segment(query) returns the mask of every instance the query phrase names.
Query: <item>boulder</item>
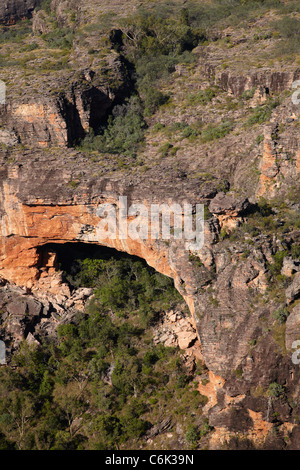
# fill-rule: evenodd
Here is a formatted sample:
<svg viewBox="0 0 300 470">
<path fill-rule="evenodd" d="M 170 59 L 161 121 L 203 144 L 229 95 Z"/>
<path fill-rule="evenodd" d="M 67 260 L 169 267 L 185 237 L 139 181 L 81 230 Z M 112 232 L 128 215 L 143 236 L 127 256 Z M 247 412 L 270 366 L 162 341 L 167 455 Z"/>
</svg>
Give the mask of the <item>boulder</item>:
<svg viewBox="0 0 300 470">
<path fill-rule="evenodd" d="M 209 211 L 217 217 L 221 228 L 225 228 L 228 232 L 229 231 L 237 227 L 241 221 L 243 213 L 246 211 L 250 204 L 247 198 L 237 196 L 233 193 L 229 193 L 219 192 L 211 201 L 209 207 Z"/>
<path fill-rule="evenodd" d="M 24 315 L 33 316 L 38 316 L 42 313 L 43 307 L 41 303 L 37 300 L 32 298 L 27 299 L 27 298 L 23 296 L 13 298 L 11 302 L 7 304 L 6 308 L 9 314 L 13 316 L 26 316 Z"/>
<path fill-rule="evenodd" d="M 294 276 L 293 280 L 289 287 L 285 291 L 287 303 L 291 303 L 292 302 L 298 298 L 300 294 L 300 272 L 297 272 Z"/>
<path fill-rule="evenodd" d="M 17 137 L 14 132 L 11 131 L 6 129 L 0 129 L 0 143 L 5 145 L 9 147 L 17 145 L 19 142 L 18 138 Z"/>
<path fill-rule="evenodd" d="M 232 216 L 232 217 L 237 216 L 242 213 L 248 208 L 250 204 L 247 198 L 242 197 L 238 197 L 232 193 L 228 193 L 220 192 L 211 200 L 209 207 L 210 212 L 216 215 L 222 215 L 224 214 Z"/>
<path fill-rule="evenodd" d="M 26 342 L 30 345 L 32 346 L 32 345 L 36 346 L 40 345 L 39 341 L 34 337 L 32 333 L 29 333 L 26 338 Z"/>
<path fill-rule="evenodd" d="M 300 263 L 298 260 L 294 260 L 290 257 L 286 257 L 283 261 L 283 265 L 281 270 L 281 274 L 285 276 L 289 277 L 296 273 L 296 272 L 300 271 Z"/>
</svg>

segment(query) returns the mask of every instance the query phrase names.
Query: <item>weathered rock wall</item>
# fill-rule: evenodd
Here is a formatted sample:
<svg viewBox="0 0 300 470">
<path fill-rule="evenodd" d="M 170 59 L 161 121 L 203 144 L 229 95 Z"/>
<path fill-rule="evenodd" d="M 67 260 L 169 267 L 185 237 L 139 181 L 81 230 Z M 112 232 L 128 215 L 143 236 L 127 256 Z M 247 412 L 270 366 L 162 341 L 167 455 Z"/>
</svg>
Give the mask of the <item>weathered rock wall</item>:
<svg viewBox="0 0 300 470">
<path fill-rule="evenodd" d="M 221 71 L 215 66 L 209 63 L 204 63 L 204 68 L 207 75 L 210 79 L 214 80 L 215 84 L 232 95 L 237 97 L 241 96 L 244 92 L 249 91 L 254 88 L 260 93 L 261 98 L 265 97 L 271 94 L 278 94 L 290 89 L 293 83 L 300 78 L 300 68 L 294 68 L 290 70 L 276 70 L 266 69 L 250 71 L 246 74 L 240 73 L 236 73 L 233 71 Z"/>
<path fill-rule="evenodd" d="M 0 5 L 0 23 L 7 24 L 14 24 L 18 20 L 30 17 L 35 7 L 41 3 L 41 0 L 3 0 Z"/>
</svg>

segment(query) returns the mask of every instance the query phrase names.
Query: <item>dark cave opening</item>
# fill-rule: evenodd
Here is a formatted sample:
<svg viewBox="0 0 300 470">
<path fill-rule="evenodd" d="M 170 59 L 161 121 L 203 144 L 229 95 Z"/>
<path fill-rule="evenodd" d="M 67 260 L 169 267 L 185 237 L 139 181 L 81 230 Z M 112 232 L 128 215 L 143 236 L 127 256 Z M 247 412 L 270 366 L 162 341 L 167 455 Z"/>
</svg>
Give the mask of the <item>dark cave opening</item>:
<svg viewBox="0 0 300 470">
<path fill-rule="evenodd" d="M 135 262 L 139 261 L 151 274 L 158 273 L 155 269 L 148 265 L 144 259 L 112 248 L 91 243 L 77 242 L 68 242 L 64 243 L 48 243 L 37 248 L 37 252 L 39 257 L 38 267 L 41 272 L 52 268 L 56 271 L 63 271 L 63 281 L 70 284 L 69 279 L 80 271 L 81 267 L 80 263 L 86 259 L 97 260 L 122 260 L 126 261 L 131 260 Z M 171 281 L 171 279 L 166 276 L 165 277 Z"/>
<path fill-rule="evenodd" d="M 145 260 L 136 256 L 125 253 L 112 248 L 91 243 L 77 242 L 67 242 L 65 243 L 48 243 L 37 248 L 40 259 L 41 267 L 48 257 L 49 259 L 49 254 L 54 253 L 56 254 L 56 266 L 60 269 L 64 270 L 68 272 L 72 264 L 76 260 L 82 260 L 86 258 L 96 259 L 98 258 L 105 259 L 109 259 L 113 257 L 117 259 L 128 258 L 139 260 L 143 262 L 148 266 Z"/>
<path fill-rule="evenodd" d="M 71 296 L 77 295 L 78 289 L 85 288 L 92 289 L 93 294 L 100 302 L 103 308 L 119 313 L 139 312 L 145 324 L 154 325 L 163 311 L 169 311 L 181 303 L 186 316 L 188 308 L 182 296 L 175 287 L 174 280 L 170 277 L 162 274 L 152 267 L 148 265 L 145 259 L 119 251 L 115 249 L 90 243 L 76 242 L 68 242 L 63 244 L 57 243 L 48 243 L 38 248 L 39 260 L 38 266 L 42 278 L 53 275 L 58 272 L 61 276 L 61 281 L 69 287 Z"/>
</svg>

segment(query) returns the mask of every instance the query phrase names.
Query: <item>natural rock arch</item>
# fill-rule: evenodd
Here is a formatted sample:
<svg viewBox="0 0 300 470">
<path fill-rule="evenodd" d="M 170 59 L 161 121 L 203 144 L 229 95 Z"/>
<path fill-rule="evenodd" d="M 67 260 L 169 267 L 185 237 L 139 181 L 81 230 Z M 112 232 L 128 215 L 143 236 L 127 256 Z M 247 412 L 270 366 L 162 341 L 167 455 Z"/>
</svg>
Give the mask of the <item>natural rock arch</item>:
<svg viewBox="0 0 300 470">
<path fill-rule="evenodd" d="M 120 194 L 128 196 L 128 206 L 133 203 L 142 203 L 147 207 L 154 203 L 167 203 L 171 205 L 175 202 L 182 206 L 186 202 L 201 203 L 204 197 L 193 186 L 184 193 L 175 185 L 166 194 L 166 187 L 158 181 L 150 181 L 146 179 L 135 185 L 125 179 L 119 181 L 103 177 L 99 178 L 93 176 L 99 169 L 99 164 L 77 154 L 61 160 L 51 154 L 36 158 L 29 154 L 2 168 L 0 199 L 0 277 L 25 288 L 33 289 L 41 278 L 40 247 L 52 243 L 62 244 L 78 242 L 99 244 L 142 258 L 157 271 L 174 279 L 174 285 L 186 301 L 195 322 L 205 362 L 208 368 L 219 375 L 236 369 L 249 350 L 248 342 L 257 325 L 257 314 L 249 314 L 247 301 L 249 270 L 255 274 L 252 266 L 243 269 L 244 263 L 233 263 L 222 254 L 214 253 L 218 235 L 218 220 L 211 217 L 205 224 L 205 244 L 196 263 L 186 247 L 184 240 L 145 240 L 128 238 L 124 240 L 110 238 L 99 240 L 95 229 L 100 221 L 96 211 L 100 204 L 106 203 L 118 206 Z M 216 294 L 220 293 L 218 306 L 211 302 L 208 288 L 214 275 L 215 264 L 217 285 L 215 289 Z M 84 176 L 77 180 L 74 176 L 74 170 Z M 248 325 L 241 330 L 240 322 Z M 49 270 L 54 269 L 50 261 Z M 41 164 L 45 169 L 41 174 Z"/>
<path fill-rule="evenodd" d="M 182 249 L 182 239 L 175 245 L 162 240 L 134 240 L 129 237 L 124 240 L 108 238 L 98 241 L 95 229 L 100 221 L 96 213 L 98 204 L 90 204 L 50 205 L 44 203 L 31 205 L 21 204 L 14 194 L 7 188 L 3 203 L 4 212 L 2 220 L 2 241 L 0 249 L 0 275 L 4 278 L 22 286 L 31 288 L 40 278 L 40 246 L 53 243 L 61 244 L 69 242 L 78 242 L 91 243 L 109 247 L 142 258 L 157 271 L 174 279 L 175 286 L 191 305 L 190 295 L 196 290 L 196 286 L 192 286 L 192 278 L 186 268 L 184 274 L 190 279 L 190 283 L 182 289 L 183 279 L 180 269 L 184 264 L 184 257 L 188 261 L 188 252 Z M 49 259 L 48 268 L 53 271 L 54 267 Z"/>
</svg>

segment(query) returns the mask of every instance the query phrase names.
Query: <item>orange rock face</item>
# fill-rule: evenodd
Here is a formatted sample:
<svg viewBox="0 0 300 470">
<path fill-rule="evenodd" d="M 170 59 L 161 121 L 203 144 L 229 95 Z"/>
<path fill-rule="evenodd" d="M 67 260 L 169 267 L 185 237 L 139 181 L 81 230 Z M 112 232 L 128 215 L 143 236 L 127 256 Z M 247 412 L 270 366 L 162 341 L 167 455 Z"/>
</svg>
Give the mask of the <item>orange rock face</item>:
<svg viewBox="0 0 300 470">
<path fill-rule="evenodd" d="M 297 138 L 285 141 L 285 138 L 280 139 L 276 125 L 271 125 L 265 129 L 263 153 L 260 165 L 260 176 L 257 191 L 257 196 L 267 195 L 273 197 L 280 188 L 281 182 L 285 179 L 298 174 L 300 170 L 300 159 L 299 142 Z"/>
<path fill-rule="evenodd" d="M 279 171 L 276 160 L 276 153 L 274 150 L 273 142 L 267 141 L 264 144 L 264 151 L 260 169 L 261 171 L 258 194 L 260 196 L 266 193 L 268 190 L 273 189 L 275 178 Z"/>
<path fill-rule="evenodd" d="M 112 248 L 142 258 L 157 271 L 174 279 L 175 286 L 183 296 L 193 316 L 195 312 L 195 294 L 197 290 L 197 281 L 189 260 L 189 251 L 183 247 L 184 240 L 173 241 L 152 238 L 150 234 L 151 227 L 150 214 L 151 193 L 138 192 L 137 199 L 129 194 L 128 207 L 135 202 L 142 203 L 147 209 L 148 237 L 120 237 L 118 231 L 115 237 L 110 235 L 103 237 L 100 233 L 101 218 L 98 214 L 99 204 L 111 204 L 119 218 L 120 194 L 128 194 L 128 188 L 118 188 L 112 180 L 94 181 L 89 172 L 89 179 L 81 183 L 78 190 L 68 183 L 77 180 L 72 173 L 79 164 L 76 160 L 72 161 L 69 167 L 58 159 L 49 162 L 45 157 L 42 174 L 39 170 L 40 160 L 32 165 L 30 154 L 27 165 L 24 159 L 2 167 L 0 195 L 0 277 L 19 286 L 32 289 L 48 289 L 51 284 L 51 277 L 55 278 L 57 263 L 55 251 L 48 244 L 82 243 L 99 245 Z M 135 222 L 135 217 L 127 215 L 128 228 Z M 63 288 L 55 284 L 55 289 Z M 120 221 L 117 220 L 118 230 Z M 62 170 L 58 169 L 61 164 Z"/>
<path fill-rule="evenodd" d="M 2 222 L 2 229 L 0 263 L 0 275 L 6 279 L 23 286 L 29 286 L 40 277 L 41 262 L 37 252 L 37 248 L 47 243 L 62 243 L 79 241 L 107 246 L 142 258 L 158 271 L 168 276 L 177 277 L 167 262 L 167 253 L 160 249 L 158 252 L 151 240 L 143 242 L 139 240 L 133 240 L 129 238 L 125 240 L 107 238 L 102 240 L 97 240 L 96 229 L 100 219 L 95 215 L 96 207 L 85 205 L 55 206 L 41 205 L 29 206 L 20 204 L 14 195 L 9 193 L 10 189 L 6 188 L 5 200 L 3 205 L 6 209 Z M 83 226 L 93 227 L 94 231 L 85 236 L 80 234 Z"/>
<path fill-rule="evenodd" d="M 65 199 L 65 202 L 53 203 L 46 201 L 40 197 L 33 198 L 31 203 L 25 203 L 18 198 L 19 170 L 14 166 L 9 169 L 8 177 L 2 182 L 2 190 L 0 194 L 1 220 L 0 231 L 0 276 L 10 282 L 22 287 L 59 294 L 66 286 L 61 284 L 56 276 L 57 263 L 56 254 L 50 247 L 41 247 L 52 243 L 59 244 L 80 242 L 108 247 L 142 258 L 157 271 L 174 279 L 174 283 L 184 298 L 190 310 L 193 318 L 195 313 L 192 280 L 189 276 L 189 269 L 185 273 L 185 283 L 181 278 L 180 266 L 185 265 L 181 258 L 177 264 L 177 256 L 170 256 L 169 249 L 169 244 L 162 240 L 136 238 L 128 236 L 122 239 L 117 230 L 117 236 L 99 237 L 99 224 L 101 220 L 97 213 L 100 201 L 98 196 L 94 202 L 86 204 L 77 200 L 76 194 L 72 201 Z M 119 198 L 115 195 L 101 198 L 101 204 L 108 203 L 118 208 Z M 127 216 L 128 226 L 132 221 L 132 217 Z M 189 256 L 179 250 L 180 257 Z M 147 201 L 143 202 L 147 207 Z M 148 228 L 150 234 L 150 224 Z"/>
<path fill-rule="evenodd" d="M 11 106 L 7 109 L 16 127 L 22 130 L 23 141 L 29 143 L 32 138 L 32 136 L 38 129 L 37 147 L 44 148 L 49 146 L 51 142 L 56 144 L 57 146 L 64 147 L 68 144 L 68 132 L 66 122 L 61 114 L 59 114 L 58 109 L 50 102 L 46 104 L 41 102 L 34 102 L 30 103 L 23 103 Z"/>
<path fill-rule="evenodd" d="M 216 405 L 218 400 L 217 399 L 217 391 L 223 387 L 225 382 L 223 378 L 216 375 L 209 371 L 209 382 L 205 384 L 199 383 L 199 385 L 198 389 L 201 394 L 207 397 L 208 397 L 208 402 L 206 406 L 209 409 Z"/>
</svg>

